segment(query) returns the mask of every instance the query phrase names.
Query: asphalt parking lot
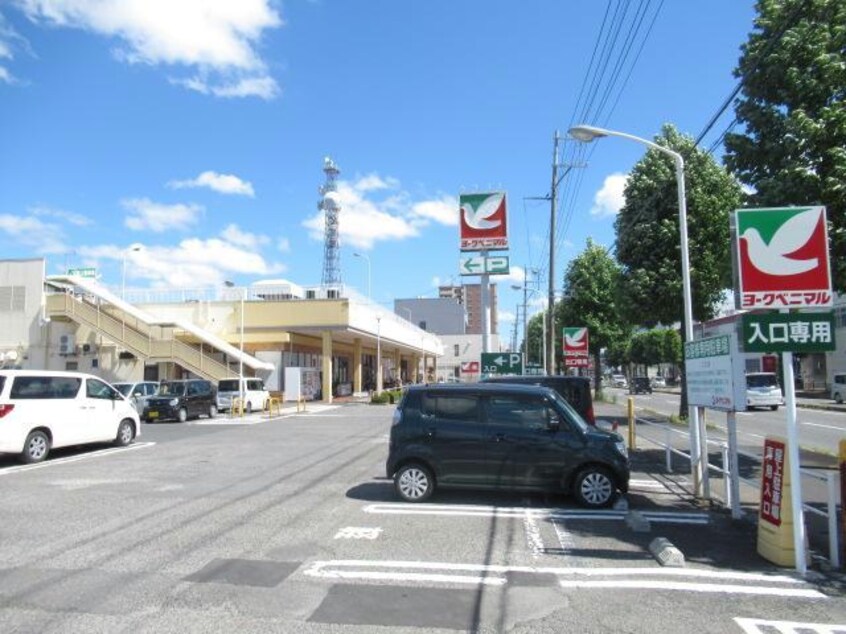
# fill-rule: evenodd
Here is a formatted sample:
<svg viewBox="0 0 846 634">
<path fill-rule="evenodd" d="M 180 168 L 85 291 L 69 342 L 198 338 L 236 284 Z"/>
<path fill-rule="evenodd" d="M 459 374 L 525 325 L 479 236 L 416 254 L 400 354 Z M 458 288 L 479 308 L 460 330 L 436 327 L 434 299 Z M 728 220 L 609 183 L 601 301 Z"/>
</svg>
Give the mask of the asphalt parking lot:
<svg viewBox="0 0 846 634">
<path fill-rule="evenodd" d="M 97 448 L 60 455 L 34 468 L 0 461 L 0 481 L 3 487 L 0 551 L 0 630 L 28 632 L 322 632 L 347 631 L 682 632 L 846 631 L 846 606 L 838 574 L 813 574 L 802 580 L 756 556 L 754 526 L 731 521 L 724 512 L 693 504 L 686 492 L 686 474 L 661 474 L 662 458 L 645 449 L 634 454 L 631 490 L 623 506 L 601 511 L 584 511 L 566 497 L 492 492 L 443 492 L 424 505 L 399 503 L 383 473 L 392 408 L 359 404 L 321 407 L 268 420 L 256 414 L 244 419 L 144 425 L 141 440 L 129 449 Z M 648 549 L 655 537 L 666 537 L 686 556 L 684 568 L 661 567 Z"/>
</svg>

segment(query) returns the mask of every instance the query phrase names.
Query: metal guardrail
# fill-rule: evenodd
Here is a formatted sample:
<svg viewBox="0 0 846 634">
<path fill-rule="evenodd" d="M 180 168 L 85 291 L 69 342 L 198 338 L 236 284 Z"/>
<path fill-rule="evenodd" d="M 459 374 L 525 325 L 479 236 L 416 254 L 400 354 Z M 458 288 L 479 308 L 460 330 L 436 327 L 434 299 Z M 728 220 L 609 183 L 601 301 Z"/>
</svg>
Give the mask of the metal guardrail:
<svg viewBox="0 0 846 634">
<path fill-rule="evenodd" d="M 839 472 L 818 473 L 814 470 L 803 468 L 799 470 L 803 476 L 825 482 L 827 491 L 826 509 L 822 510 L 803 501 L 803 510 L 824 518 L 827 522 L 829 558 L 830 565 L 835 568 L 840 568 L 840 551 L 837 503 L 838 499 L 837 490 L 839 479 Z M 732 474 L 729 468 L 729 449 L 726 443 L 709 440 L 708 444 L 720 448 L 722 465 L 716 465 L 708 462 L 708 469 L 724 475 L 724 494 L 722 499 L 716 498 L 728 508 L 739 508 L 740 501 L 732 499 L 730 479 L 735 476 L 739 482 L 760 491 L 760 478 L 754 479 L 742 478 L 739 474 Z M 635 417 L 635 426 L 642 424 L 664 429 L 664 442 L 641 435 L 642 440 L 665 449 L 665 468 L 668 473 L 673 473 L 672 454 L 677 455 L 691 461 L 690 453 L 672 447 L 672 434 L 677 434 L 689 438 L 689 432 L 673 429 L 669 423 L 659 423 Z M 743 452 L 737 454 L 758 461 L 758 456 Z"/>
</svg>

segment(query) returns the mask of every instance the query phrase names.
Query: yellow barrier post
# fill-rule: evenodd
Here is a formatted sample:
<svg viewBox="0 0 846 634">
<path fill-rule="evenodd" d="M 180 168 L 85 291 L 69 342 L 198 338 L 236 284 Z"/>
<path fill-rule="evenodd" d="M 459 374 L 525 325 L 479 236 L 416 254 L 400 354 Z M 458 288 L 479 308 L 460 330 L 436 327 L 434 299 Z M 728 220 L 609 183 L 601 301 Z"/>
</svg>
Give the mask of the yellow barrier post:
<svg viewBox="0 0 846 634">
<path fill-rule="evenodd" d="M 297 400 L 297 412 L 300 412 L 300 406 L 302 406 L 302 411 L 306 413 L 306 401 L 304 397 L 300 396 Z"/>
<path fill-rule="evenodd" d="M 281 415 L 281 407 L 280 400 L 274 397 L 270 397 L 267 402 L 267 408 L 268 418 L 273 418 L 273 410 L 275 405 L 277 415 Z"/>
<path fill-rule="evenodd" d="M 636 449 L 636 439 L 634 398 L 630 397 L 629 396 L 627 404 L 628 428 L 628 447 L 630 451 Z"/>
</svg>

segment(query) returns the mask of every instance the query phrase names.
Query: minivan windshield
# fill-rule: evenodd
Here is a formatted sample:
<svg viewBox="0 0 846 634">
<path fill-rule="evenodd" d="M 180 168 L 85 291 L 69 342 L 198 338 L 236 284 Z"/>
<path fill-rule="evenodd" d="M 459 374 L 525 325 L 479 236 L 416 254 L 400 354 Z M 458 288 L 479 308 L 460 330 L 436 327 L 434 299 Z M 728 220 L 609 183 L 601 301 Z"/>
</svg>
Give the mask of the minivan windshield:
<svg viewBox="0 0 846 634">
<path fill-rule="evenodd" d="M 223 380 L 219 381 L 218 388 L 218 392 L 235 392 L 239 391 L 238 379 L 233 379 L 229 380 Z"/>
<path fill-rule="evenodd" d="M 584 420 L 567 401 L 556 392 L 551 390 L 550 396 L 559 407 L 561 409 L 568 413 L 569 417 L 578 428 L 584 433 L 588 431 L 589 425 Z"/>
<path fill-rule="evenodd" d="M 133 384 L 129 383 L 118 383 L 112 385 L 124 396 L 128 398 L 130 394 L 130 390 Z"/>
<path fill-rule="evenodd" d="M 777 387 L 777 383 L 775 374 L 752 374 L 747 376 L 747 388 L 772 388 Z"/>
</svg>

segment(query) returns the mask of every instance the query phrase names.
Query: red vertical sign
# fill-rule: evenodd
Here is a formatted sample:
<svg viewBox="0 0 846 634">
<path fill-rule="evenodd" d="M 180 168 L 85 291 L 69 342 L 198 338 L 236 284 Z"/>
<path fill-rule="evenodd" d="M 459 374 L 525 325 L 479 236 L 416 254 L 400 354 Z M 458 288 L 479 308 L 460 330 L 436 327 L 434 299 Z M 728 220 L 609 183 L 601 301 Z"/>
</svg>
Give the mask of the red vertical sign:
<svg viewBox="0 0 846 634">
<path fill-rule="evenodd" d="M 785 443 L 766 438 L 764 448 L 764 455 L 762 467 L 762 477 L 760 515 L 762 519 L 776 526 L 781 526 L 782 509 L 783 503 L 782 497 L 785 461 Z"/>
</svg>

